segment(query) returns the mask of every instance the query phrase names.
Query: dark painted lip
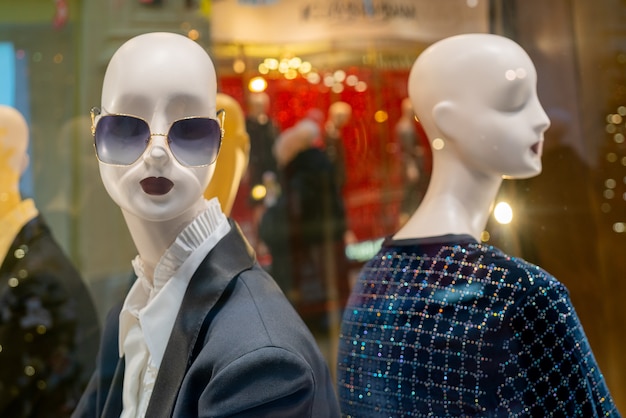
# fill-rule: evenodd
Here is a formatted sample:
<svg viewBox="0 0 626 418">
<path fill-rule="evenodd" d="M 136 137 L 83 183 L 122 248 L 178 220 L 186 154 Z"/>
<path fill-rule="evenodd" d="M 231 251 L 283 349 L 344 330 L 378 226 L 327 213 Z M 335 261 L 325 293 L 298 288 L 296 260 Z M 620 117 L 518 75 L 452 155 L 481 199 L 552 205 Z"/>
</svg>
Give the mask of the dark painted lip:
<svg viewBox="0 0 626 418">
<path fill-rule="evenodd" d="M 173 188 L 174 184 L 172 181 L 164 177 L 147 177 L 140 181 L 140 185 L 145 193 L 151 195 L 165 195 Z"/>
</svg>

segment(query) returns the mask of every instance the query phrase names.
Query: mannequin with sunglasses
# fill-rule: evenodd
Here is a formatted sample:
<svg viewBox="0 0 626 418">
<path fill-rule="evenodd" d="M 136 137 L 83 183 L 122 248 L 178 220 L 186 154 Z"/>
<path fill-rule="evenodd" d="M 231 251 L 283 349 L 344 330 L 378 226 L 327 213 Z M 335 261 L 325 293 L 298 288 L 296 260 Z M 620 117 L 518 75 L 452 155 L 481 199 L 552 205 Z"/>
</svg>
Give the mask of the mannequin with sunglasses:
<svg viewBox="0 0 626 418">
<path fill-rule="evenodd" d="M 23 199 L 19 189 L 20 177 L 29 164 L 28 147 L 29 131 L 26 121 L 19 111 L 9 106 L 0 105 L 0 417 L 58 418 L 68 416 L 86 386 L 93 369 L 93 359 L 97 351 L 99 331 L 99 323 L 91 297 L 78 271 L 54 238 L 45 220 L 32 199 Z"/>
<path fill-rule="evenodd" d="M 339 350 L 338 387 L 342 412 L 348 416 L 445 416 L 546 417 L 551 416 L 620 417 L 611 397 L 565 287 L 546 271 L 481 242 L 481 236 L 503 178 L 527 178 L 540 174 L 543 134 L 550 123 L 536 93 L 537 73 L 531 59 L 522 48 L 510 39 L 490 34 L 465 34 L 444 39 L 428 47 L 416 60 L 409 75 L 408 90 L 415 112 L 425 129 L 433 151 L 433 173 L 423 201 L 403 227 L 384 242 L 378 254 L 364 266 L 354 287 L 343 318 Z"/>
<path fill-rule="evenodd" d="M 211 179 L 219 172 L 214 165 L 220 147 L 224 114 L 216 108 L 216 74 L 207 52 L 192 40 L 174 33 L 150 33 L 131 38 L 114 53 L 105 72 L 100 109 L 93 112 L 95 147 L 103 183 L 111 198 L 119 205 L 139 254 L 132 263 L 137 279 L 122 305 L 113 309 L 107 319 L 95 373 L 73 417 L 123 417 L 277 416 L 338 417 L 338 407 L 328 368 L 312 336 L 272 278 L 256 262 L 254 253 L 236 224 L 225 216 L 216 197 L 206 200 L 203 195 Z"/>
</svg>

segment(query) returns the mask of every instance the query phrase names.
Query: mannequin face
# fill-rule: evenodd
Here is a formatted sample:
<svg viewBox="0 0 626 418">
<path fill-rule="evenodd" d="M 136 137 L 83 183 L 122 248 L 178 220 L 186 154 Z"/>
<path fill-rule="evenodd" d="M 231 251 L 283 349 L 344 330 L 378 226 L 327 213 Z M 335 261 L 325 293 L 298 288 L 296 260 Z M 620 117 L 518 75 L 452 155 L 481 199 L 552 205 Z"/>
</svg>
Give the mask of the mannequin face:
<svg viewBox="0 0 626 418">
<path fill-rule="evenodd" d="M 204 198 L 203 194 L 214 171 L 214 164 L 195 167 L 183 165 L 172 153 L 166 135 L 174 121 L 192 117 L 203 117 L 216 118 L 216 84 L 214 67 L 206 52 L 197 44 L 184 36 L 167 33 L 150 33 L 133 38 L 122 46 L 111 59 L 104 79 L 102 95 L 102 115 L 113 114 L 134 115 L 146 121 L 153 136 L 140 157 L 128 165 L 114 165 L 100 162 L 99 167 L 104 186 L 111 197 L 122 209 L 140 218 L 155 221 L 167 221 L 182 215 Z"/>
<path fill-rule="evenodd" d="M 536 71 L 532 62 L 522 48 L 508 39 L 493 35 L 464 35 L 442 41 L 442 50 L 424 58 L 433 58 L 420 70 L 434 72 L 431 81 L 442 85 L 442 89 L 433 88 L 426 93 L 417 92 L 419 82 L 409 83 L 414 98 L 426 94 L 431 95 L 432 116 L 437 127 L 437 135 L 443 135 L 444 146 L 456 151 L 457 157 L 474 170 L 487 174 L 516 178 L 530 177 L 541 173 L 541 156 L 544 132 L 549 126 L 549 120 L 540 103 L 536 91 Z M 423 99 L 417 98 L 421 111 L 420 120 L 428 119 L 429 115 L 421 116 L 425 112 Z M 448 69 L 442 72 L 443 59 Z"/>
</svg>

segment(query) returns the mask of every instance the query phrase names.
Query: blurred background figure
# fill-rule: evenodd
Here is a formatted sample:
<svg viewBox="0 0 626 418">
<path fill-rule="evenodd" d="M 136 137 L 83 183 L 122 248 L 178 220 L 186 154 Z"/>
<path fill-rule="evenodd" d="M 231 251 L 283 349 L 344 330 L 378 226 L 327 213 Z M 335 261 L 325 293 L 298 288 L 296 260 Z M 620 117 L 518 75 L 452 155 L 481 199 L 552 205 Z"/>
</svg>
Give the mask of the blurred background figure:
<svg viewBox="0 0 626 418">
<path fill-rule="evenodd" d="M 263 179 L 275 178 L 278 169 L 273 150 L 275 142 L 280 131 L 277 124 L 269 117 L 270 97 L 266 92 L 251 92 L 247 99 L 247 112 L 245 116 L 245 128 L 249 136 L 250 146 L 249 163 L 246 175 L 246 181 L 250 195 L 248 200 L 252 213 L 251 228 L 246 235 L 258 252 L 263 253 L 257 234 L 259 222 L 265 209 L 263 202 L 266 193 Z"/>
<path fill-rule="evenodd" d="M 349 293 L 346 260 L 343 236 L 346 230 L 346 219 L 343 203 L 335 180 L 332 164 L 324 151 L 315 146 L 321 135 L 319 121 L 306 117 L 280 135 L 274 148 L 279 170 L 281 193 L 274 205 L 268 207 L 260 223 L 259 235 L 269 248 L 272 258 L 271 273 L 292 302 L 315 336 L 330 364 L 334 364 L 334 355 L 330 350 L 337 346 L 335 341 L 328 342 L 338 331 L 340 312 Z"/>
<path fill-rule="evenodd" d="M 325 126 L 325 137 L 324 139 L 326 152 L 335 171 L 335 181 L 341 194 L 346 182 L 346 172 L 345 149 L 342 134 L 342 130 L 350 120 L 352 113 L 352 108 L 347 102 L 339 101 L 329 105 L 327 120 Z"/>
<path fill-rule="evenodd" d="M 20 176 L 28 166 L 28 126 L 22 115 L 12 107 L 0 105 L 0 417 L 67 417 L 75 407 L 92 372 L 100 334 L 97 315 L 88 290 L 78 272 L 51 235 L 47 225 L 32 199 L 22 199 L 19 187 Z"/>
<path fill-rule="evenodd" d="M 395 127 L 395 137 L 400 150 L 402 164 L 403 194 L 398 222 L 401 227 L 408 219 L 419 205 L 424 195 L 428 182 L 428 173 L 425 166 L 425 148 L 416 128 L 416 121 L 412 105 L 410 100 L 407 96 L 401 103 L 401 116 Z"/>
</svg>

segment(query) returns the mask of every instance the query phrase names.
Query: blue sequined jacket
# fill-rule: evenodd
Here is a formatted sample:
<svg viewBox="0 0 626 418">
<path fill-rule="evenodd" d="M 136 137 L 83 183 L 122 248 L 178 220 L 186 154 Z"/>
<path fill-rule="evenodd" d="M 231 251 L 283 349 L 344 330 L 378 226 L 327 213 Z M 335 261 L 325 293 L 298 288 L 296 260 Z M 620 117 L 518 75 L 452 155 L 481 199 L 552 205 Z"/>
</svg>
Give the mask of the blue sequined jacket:
<svg viewBox="0 0 626 418">
<path fill-rule="evenodd" d="M 343 416 L 350 417 L 488 416 L 493 417 L 620 417 L 565 287 L 547 272 L 521 259 L 508 256 L 496 248 L 478 243 L 470 236 L 449 235 L 418 240 L 386 241 L 380 251 L 364 268 L 353 290 L 343 317 L 338 357 L 338 388 Z"/>
</svg>

